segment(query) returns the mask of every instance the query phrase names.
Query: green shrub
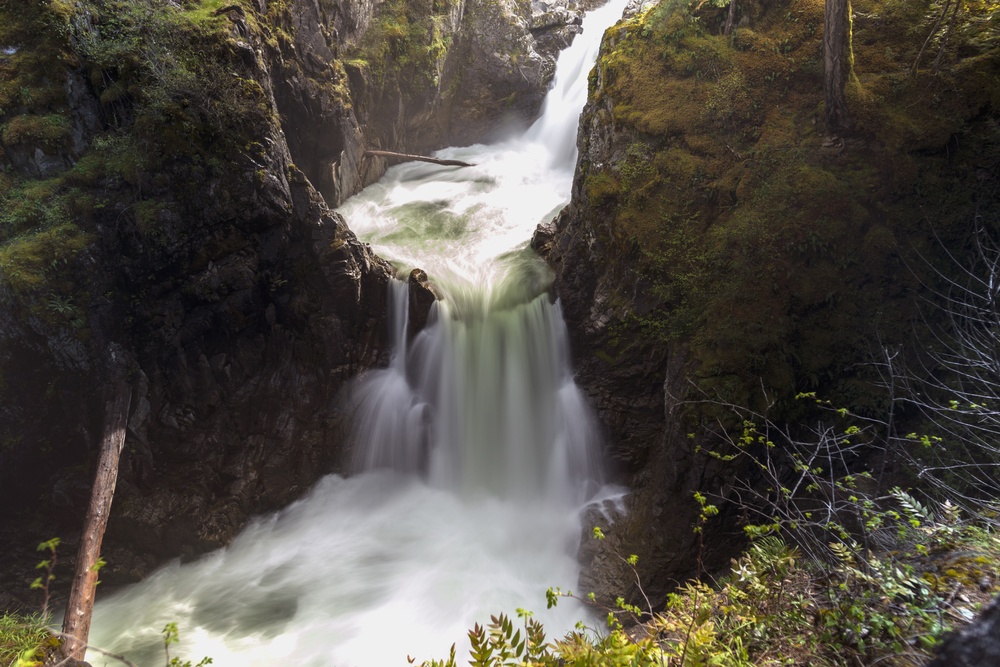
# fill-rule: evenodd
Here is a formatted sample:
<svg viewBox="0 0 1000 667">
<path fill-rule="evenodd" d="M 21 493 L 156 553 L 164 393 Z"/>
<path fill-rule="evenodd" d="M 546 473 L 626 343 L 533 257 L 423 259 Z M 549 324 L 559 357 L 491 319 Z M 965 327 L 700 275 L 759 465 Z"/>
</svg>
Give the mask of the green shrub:
<svg viewBox="0 0 1000 667">
<path fill-rule="evenodd" d="M 45 619 L 38 615 L 19 615 L 5 612 L 0 618 L 0 665 L 15 667 L 40 667 L 58 646 L 58 642 L 45 627 Z"/>
</svg>

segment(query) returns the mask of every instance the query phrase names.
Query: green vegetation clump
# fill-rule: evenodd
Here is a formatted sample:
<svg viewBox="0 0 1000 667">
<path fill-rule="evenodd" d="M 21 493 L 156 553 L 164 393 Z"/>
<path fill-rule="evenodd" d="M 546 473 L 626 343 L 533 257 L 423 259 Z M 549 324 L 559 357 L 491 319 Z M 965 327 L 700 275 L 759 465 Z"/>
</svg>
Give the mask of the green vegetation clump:
<svg viewBox="0 0 1000 667">
<path fill-rule="evenodd" d="M 275 120 L 262 87 L 246 74 L 245 54 L 231 33 L 231 18 L 218 13 L 220 2 L 194 2 L 181 6 L 148 1 L 87 0 L 96 29 L 79 33 L 81 52 L 92 84 L 97 89 L 107 112 L 117 119 L 119 127 L 129 131 L 138 149 L 151 158 L 150 168 L 162 168 L 177 160 L 240 155 Z M 248 18 L 245 25 L 251 29 L 257 22 Z M 253 17 L 252 10 L 244 10 L 242 16 Z"/>
<path fill-rule="evenodd" d="M 70 130 L 70 121 L 62 114 L 35 115 L 31 114 L 22 114 L 13 117 L 3 125 L 2 138 L 5 145 L 20 144 L 37 144 L 49 147 L 59 147 L 69 138 Z"/>
<path fill-rule="evenodd" d="M 42 616 L 14 614 L 5 612 L 0 618 L 0 664 L 12 667 L 40 667 L 58 646 L 58 642 L 45 626 L 45 620 Z"/>
<path fill-rule="evenodd" d="M 644 624 L 652 636 L 675 660 L 685 655 L 692 665 L 760 666 L 783 665 L 837 666 L 856 661 L 899 666 L 925 663 L 945 634 L 964 625 L 999 592 L 995 560 L 1000 554 L 1000 541 L 994 531 L 971 524 L 930 521 L 914 527 L 898 512 L 895 519 L 885 516 L 897 533 L 888 548 L 862 562 L 846 550 L 832 549 L 831 561 L 813 560 L 775 536 L 758 538 L 715 586 L 692 580 L 670 595 L 665 609 Z M 935 573 L 949 556 L 971 551 L 992 564 L 981 565 L 970 574 L 992 582 L 983 590 L 978 583 L 963 589 L 963 601 L 955 602 L 956 587 L 933 583 Z"/>
<path fill-rule="evenodd" d="M 448 3 L 433 3 L 430 13 L 422 6 L 402 0 L 390 0 L 378 6 L 377 15 L 357 46 L 347 52 L 346 63 L 367 70 L 381 86 L 393 82 L 415 97 L 420 92 L 434 91 L 439 86 L 445 60 L 453 38 L 445 28 L 449 13 Z"/>
<path fill-rule="evenodd" d="M 65 138 L 65 129 L 69 121 L 64 87 L 66 67 L 78 62 L 69 45 L 69 18 L 73 10 L 71 4 L 60 0 L 46 2 L 8 2 L 0 6 L 0 46 L 14 51 L 8 54 L 0 54 L 0 134 L 5 145 L 16 144 L 39 137 L 50 143 Z"/>
<path fill-rule="evenodd" d="M 50 276 L 49 269 L 55 270 L 71 261 L 75 255 L 89 244 L 91 237 L 70 222 L 16 239 L 0 248 L 0 264 L 5 278 L 14 290 L 21 292 L 52 284 L 46 279 Z"/>
<path fill-rule="evenodd" d="M 45 303 L 86 303 L 85 288 L 71 275 L 74 257 L 95 239 L 96 222 L 108 214 L 134 222 L 141 236 L 155 244 L 163 241 L 156 213 L 173 207 L 171 186 L 197 185 L 212 177 L 235 173 L 241 161 L 262 159 L 260 140 L 276 122 L 267 95 L 253 76 L 256 63 L 248 63 L 233 30 L 233 18 L 221 9 L 239 14 L 248 30 L 263 31 L 263 18 L 247 7 L 210 0 L 171 4 L 151 1 L 89 0 L 75 5 L 61 2 L 6 3 L 0 7 L 0 42 L 15 52 L 0 59 L 0 68 L 13 76 L 0 78 L 0 139 L 9 160 L 12 150 L 44 150 L 68 165 L 61 171 L 41 177 L 7 168 L 0 176 L 0 270 L 11 295 L 37 315 L 54 312 Z M 106 126 L 80 155 L 69 147 L 73 126 L 65 85 L 70 68 L 82 72 L 98 97 Z M 281 11 L 283 3 L 271 3 L 269 11 Z"/>
</svg>

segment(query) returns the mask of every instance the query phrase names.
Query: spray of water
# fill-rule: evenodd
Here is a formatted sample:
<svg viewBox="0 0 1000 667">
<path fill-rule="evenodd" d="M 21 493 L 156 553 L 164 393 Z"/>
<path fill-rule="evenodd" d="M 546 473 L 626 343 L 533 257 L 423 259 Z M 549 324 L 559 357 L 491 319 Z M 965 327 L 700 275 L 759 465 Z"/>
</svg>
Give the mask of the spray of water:
<svg viewBox="0 0 1000 667">
<path fill-rule="evenodd" d="M 438 154 L 475 163 L 477 167 L 445 169 L 424 164 L 400 165 L 341 208 L 355 232 L 400 267 L 424 267 L 444 299 L 433 308 L 430 326 L 411 341 L 406 340 L 406 288 L 394 282 L 390 296 L 394 345 L 389 367 L 365 375 L 352 394 L 354 475 L 325 477 L 305 498 L 276 514 L 256 520 L 230 546 L 190 564 L 173 564 L 97 605 L 91 642 L 125 654 L 140 665 L 162 665 L 161 628 L 170 621 L 181 627 L 181 657 L 212 656 L 215 665 L 262 666 L 291 661 L 302 666 L 403 665 L 408 654 L 424 658 L 444 656 L 454 641 L 462 647 L 466 629 L 495 613 L 523 607 L 536 610 L 552 635 L 569 629 L 587 613 L 570 603 L 545 611 L 545 590 L 552 585 L 571 590 L 576 582 L 581 509 L 589 502 L 619 493 L 601 486 L 593 418 L 572 377 L 562 315 L 544 292 L 552 279 L 546 267 L 525 248 L 535 224 L 547 220 L 568 200 L 574 164 L 577 118 L 586 96 L 586 77 L 604 30 L 620 16 L 625 0 L 616 0 L 586 16 L 584 33 L 559 58 L 555 82 L 539 120 L 524 135 L 495 145 L 445 149 Z M 91 664 L 104 665 L 107 659 L 90 653 Z"/>
</svg>

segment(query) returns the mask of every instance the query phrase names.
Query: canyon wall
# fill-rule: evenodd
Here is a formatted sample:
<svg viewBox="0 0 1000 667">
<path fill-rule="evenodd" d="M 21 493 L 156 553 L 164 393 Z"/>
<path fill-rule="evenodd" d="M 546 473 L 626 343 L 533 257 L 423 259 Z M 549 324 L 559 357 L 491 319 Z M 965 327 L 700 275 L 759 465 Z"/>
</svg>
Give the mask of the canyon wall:
<svg viewBox="0 0 1000 667">
<path fill-rule="evenodd" d="M 332 2 L 311 0 L 238 2 L 211 12 L 197 4 L 94 0 L 2 8 L 0 112 L 2 219 L 0 243 L 0 499 L 8 510 L 1 530 L 12 546 L 5 606 L 26 600 L 38 541 L 63 536 L 62 561 L 70 560 L 86 501 L 102 426 L 104 349 L 114 341 L 129 351 L 133 409 L 106 546 L 103 580 L 109 584 L 137 579 L 167 557 L 194 554 L 226 544 L 250 516 L 283 506 L 301 495 L 319 476 L 342 468 L 347 442 L 337 395 L 353 375 L 386 360 L 386 287 L 394 269 L 359 242 L 332 207 L 382 175 L 387 161 L 363 156 L 368 147 L 417 152 L 487 138 L 536 114 L 553 68 L 554 50 L 538 55 L 527 2 Z M 535 32 L 570 30 L 577 14 L 565 12 Z"/>
</svg>

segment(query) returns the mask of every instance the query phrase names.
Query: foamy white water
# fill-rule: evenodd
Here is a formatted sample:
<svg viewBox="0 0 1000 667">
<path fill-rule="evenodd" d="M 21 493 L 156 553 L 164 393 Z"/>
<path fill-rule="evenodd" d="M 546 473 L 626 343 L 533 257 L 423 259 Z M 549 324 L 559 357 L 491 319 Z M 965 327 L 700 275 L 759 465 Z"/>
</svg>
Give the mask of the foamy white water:
<svg viewBox="0 0 1000 667">
<path fill-rule="evenodd" d="M 525 248 L 532 231 L 568 201 L 576 153 L 576 125 L 602 32 L 620 16 L 625 0 L 616 0 L 586 16 L 584 33 L 560 56 L 555 81 L 540 118 L 524 135 L 495 145 L 445 149 L 438 154 L 476 163 L 476 167 L 459 169 L 412 163 L 396 167 L 340 209 L 358 235 L 402 268 L 418 266 L 426 270 L 445 299 L 435 306 L 430 326 L 411 342 L 405 338 L 405 289 L 400 282 L 392 288 L 394 347 L 390 367 L 368 373 L 356 383 L 352 398 L 355 475 L 325 477 L 305 498 L 276 514 L 256 520 L 228 547 L 187 565 L 172 563 L 141 583 L 98 603 L 90 643 L 124 654 L 142 666 L 162 664 L 162 627 L 177 622 L 182 642 L 171 653 L 194 661 L 209 655 L 216 665 L 271 665 L 284 661 L 306 666 L 405 665 L 408 653 L 421 660 L 444 657 L 453 642 L 465 647 L 467 629 L 494 613 L 530 609 L 545 623 L 550 636 L 567 631 L 588 612 L 570 601 L 546 611 L 546 588 L 574 589 L 579 572 L 576 556 L 585 504 L 621 493 L 602 486 L 593 416 L 573 381 L 561 312 L 544 293 L 551 279 L 546 267 Z M 97 666 L 113 662 L 91 652 L 87 660 Z"/>
</svg>

